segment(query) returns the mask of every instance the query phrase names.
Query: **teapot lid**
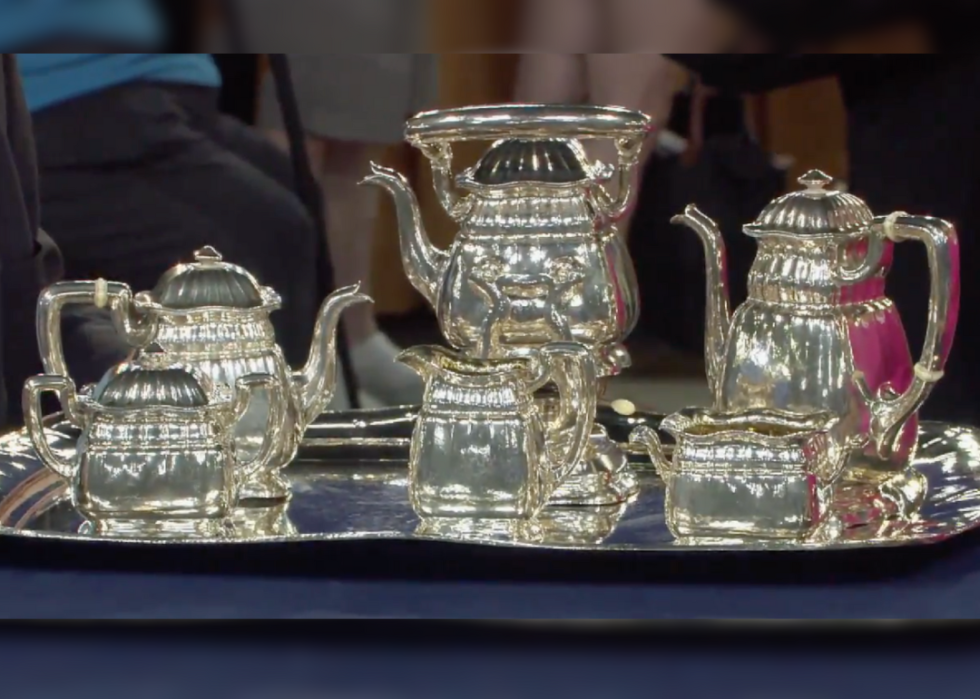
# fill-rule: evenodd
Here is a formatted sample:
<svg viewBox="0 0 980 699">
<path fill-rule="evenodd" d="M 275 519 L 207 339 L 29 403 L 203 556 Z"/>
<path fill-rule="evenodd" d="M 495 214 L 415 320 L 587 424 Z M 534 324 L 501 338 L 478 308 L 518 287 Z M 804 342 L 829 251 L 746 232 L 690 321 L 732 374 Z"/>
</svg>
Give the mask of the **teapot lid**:
<svg viewBox="0 0 980 699">
<path fill-rule="evenodd" d="M 743 228 L 746 234 L 755 237 L 771 234 L 780 234 L 792 236 L 818 236 L 855 233 L 867 228 L 873 221 L 873 214 L 865 202 L 852 194 L 828 188 L 833 182 L 833 178 L 818 170 L 811 170 L 797 180 L 805 188 L 780 196 L 765 207 L 757 219 Z"/>
<path fill-rule="evenodd" d="M 564 138 L 546 139 L 505 139 L 495 142 L 470 171 L 467 179 L 478 185 L 489 186 L 510 184 L 520 182 L 534 182 L 550 184 L 565 184 L 589 181 L 591 169 L 584 150 L 577 140 Z"/>
<path fill-rule="evenodd" d="M 160 279 L 152 293 L 153 299 L 163 307 L 183 310 L 204 307 L 259 308 L 265 304 L 261 288 L 255 277 L 241 267 L 224 261 L 221 254 L 211 246 L 206 246 L 194 252 L 194 262 L 178 264 L 166 272 Z"/>
<path fill-rule="evenodd" d="M 210 404 L 209 385 L 206 378 L 188 367 L 167 362 L 162 351 L 158 345 L 153 344 L 141 353 L 141 361 L 123 363 L 109 370 L 92 390 L 88 398 L 104 407 L 134 409 L 151 407 L 198 408 Z"/>
</svg>

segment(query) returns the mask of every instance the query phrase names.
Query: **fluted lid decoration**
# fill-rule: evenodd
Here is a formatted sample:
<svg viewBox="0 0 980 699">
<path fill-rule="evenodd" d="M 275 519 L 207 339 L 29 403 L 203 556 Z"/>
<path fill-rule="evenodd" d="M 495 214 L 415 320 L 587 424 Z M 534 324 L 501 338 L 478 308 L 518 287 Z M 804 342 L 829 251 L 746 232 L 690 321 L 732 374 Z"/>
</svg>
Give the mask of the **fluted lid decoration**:
<svg viewBox="0 0 980 699">
<path fill-rule="evenodd" d="M 479 185 L 499 185 L 518 182 L 538 182 L 554 184 L 565 184 L 588 180 L 588 165 L 582 148 L 569 139 L 505 139 L 497 142 L 490 147 L 473 169 L 470 178 Z"/>
<path fill-rule="evenodd" d="M 765 207 L 756 220 L 742 229 L 751 237 L 772 234 L 811 236 L 854 233 L 866 228 L 873 222 L 873 214 L 865 202 L 859 198 L 847 192 L 829 189 L 834 179 L 819 170 L 811 170 L 798 179 L 803 189 L 780 196 Z"/>
<path fill-rule="evenodd" d="M 258 308 L 264 304 L 260 286 L 254 277 L 242 267 L 223 261 L 221 254 L 212 247 L 207 246 L 194 252 L 194 262 L 177 265 L 163 275 L 152 294 L 156 302 L 167 308 L 184 310 L 202 307 Z"/>
<path fill-rule="evenodd" d="M 90 399 L 107 408 L 130 408 L 135 409 L 153 407 L 193 408 L 207 406 L 210 401 L 205 378 L 197 375 L 189 368 L 165 362 L 163 351 L 158 345 L 153 344 L 143 351 L 144 361 L 120 364 L 108 371 L 92 391 Z"/>
</svg>

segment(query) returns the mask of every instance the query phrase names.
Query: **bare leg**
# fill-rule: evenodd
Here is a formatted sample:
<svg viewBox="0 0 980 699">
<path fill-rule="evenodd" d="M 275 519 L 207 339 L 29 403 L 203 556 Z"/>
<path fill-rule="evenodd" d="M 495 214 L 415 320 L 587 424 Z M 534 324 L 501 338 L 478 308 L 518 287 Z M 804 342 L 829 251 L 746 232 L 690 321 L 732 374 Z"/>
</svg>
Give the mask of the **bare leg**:
<svg viewBox="0 0 980 699">
<path fill-rule="evenodd" d="M 368 144 L 311 137 L 307 144 L 315 174 L 321 185 L 328 224 L 327 237 L 334 269 L 335 286 L 339 287 L 360 283 L 363 291 L 370 294 L 371 254 L 379 202 L 376 189 L 357 185 L 371 160 L 378 159 L 380 147 Z M 415 372 L 393 361 L 399 349 L 378 329 L 373 307 L 367 303 L 349 307 L 344 314 L 344 322 L 351 348 L 351 360 L 362 392 L 385 404 L 418 403 L 422 397 L 422 385 Z M 273 133 L 272 138 L 282 146 L 288 142 L 283 133 Z"/>
<path fill-rule="evenodd" d="M 515 100 L 520 102 L 571 103 L 580 101 L 584 96 L 584 69 L 582 54 L 594 48 L 596 38 L 594 17 L 595 7 L 592 0 L 527 0 L 523 24 L 523 45 L 528 52 L 522 55 L 518 69 Z"/>
</svg>

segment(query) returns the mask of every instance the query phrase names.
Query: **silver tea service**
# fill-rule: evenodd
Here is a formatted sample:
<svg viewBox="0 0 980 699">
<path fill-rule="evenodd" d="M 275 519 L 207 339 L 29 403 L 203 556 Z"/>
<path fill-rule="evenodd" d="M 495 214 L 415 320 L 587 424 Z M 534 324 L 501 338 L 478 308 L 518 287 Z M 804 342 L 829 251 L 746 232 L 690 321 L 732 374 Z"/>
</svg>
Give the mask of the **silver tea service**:
<svg viewBox="0 0 980 699">
<path fill-rule="evenodd" d="M 139 362 L 124 363 L 110 370 L 97 385 L 78 391 L 69 377 L 45 374 L 29 378 L 22 393 L 28 436 L 42 463 L 70 483 L 73 506 L 90 521 L 95 533 L 109 534 L 115 531 L 143 533 L 189 533 L 224 525 L 213 521 L 227 519 L 238 500 L 242 485 L 271 461 L 278 445 L 274 427 L 282 418 L 286 403 L 279 382 L 271 375 L 253 374 L 238 378 L 235 391 L 213 382 L 201 371 L 173 363 L 168 355 L 151 346 Z M 70 457 L 52 450 L 42 418 L 40 399 L 45 391 L 57 394 L 67 420 L 82 430 Z M 257 449 L 244 456 L 237 450 L 233 437 L 234 428 L 247 414 L 249 405 L 261 389 L 268 398 L 269 424 Z"/>
<path fill-rule="evenodd" d="M 287 403 L 273 429 L 275 442 L 273 457 L 243 487 L 242 497 L 257 499 L 282 499 L 289 495 L 289 486 L 279 471 L 293 459 L 305 429 L 322 412 L 332 397 L 336 383 L 335 330 L 343 310 L 353 304 L 371 300 L 355 286 L 339 289 L 326 298 L 320 308 L 308 360 L 301 370 L 294 371 L 288 366 L 275 338 L 269 315 L 282 305 L 277 291 L 262 285 L 247 270 L 225 261 L 214 248 L 206 247 L 194 253 L 194 262 L 178 264 L 165 273 L 153 291 L 134 294 L 126 284 L 102 280 L 58 282 L 44 291 L 38 303 L 37 326 L 39 348 L 46 374 L 68 376 L 61 339 L 61 312 L 66 304 L 88 304 L 110 308 L 121 334 L 137 349 L 154 342 L 176 362 L 198 369 L 216 383 L 234 385 L 239 378 L 251 374 L 267 374 L 276 377 Z M 245 455 L 256 452 L 267 438 L 271 397 L 261 392 L 235 427 L 236 448 Z"/>
<path fill-rule="evenodd" d="M 409 460 L 409 494 L 414 511 L 426 518 L 458 517 L 532 519 L 587 451 L 594 418 L 596 373 L 591 351 L 580 343 L 558 342 L 546 344 L 528 356 L 480 361 L 438 346 L 420 346 L 405 350 L 398 358 L 421 374 L 426 384 L 424 401 L 413 432 Z M 548 381 L 556 383 L 560 394 L 560 408 L 550 421 L 545 419 L 534 399 L 534 392 Z"/>
</svg>

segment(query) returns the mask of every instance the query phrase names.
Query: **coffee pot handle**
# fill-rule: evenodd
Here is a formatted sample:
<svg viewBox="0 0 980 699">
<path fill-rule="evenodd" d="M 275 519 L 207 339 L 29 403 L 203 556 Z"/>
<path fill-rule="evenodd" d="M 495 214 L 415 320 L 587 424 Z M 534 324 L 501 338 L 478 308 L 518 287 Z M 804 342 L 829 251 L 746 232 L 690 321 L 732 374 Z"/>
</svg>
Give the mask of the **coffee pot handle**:
<svg viewBox="0 0 980 699">
<path fill-rule="evenodd" d="M 926 246 L 930 275 L 929 321 L 920 358 L 915 365 L 911 385 L 902 393 L 897 395 L 892 386 L 884 385 L 873 395 L 863 376 L 859 374 L 855 379 L 859 390 L 869 405 L 871 414 L 870 433 L 880 456 L 886 457 L 892 452 L 903 425 L 924 403 L 936 382 L 942 378 L 944 368 L 950 352 L 958 320 L 960 285 L 959 247 L 957 234 L 952 224 L 938 218 L 908 215 L 902 212 L 897 212 L 876 221 L 876 225 L 881 225 L 884 237 L 895 242 L 913 240 L 921 242 Z"/>
<path fill-rule="evenodd" d="M 92 281 L 61 281 L 48 287 L 40 294 L 36 310 L 36 328 L 38 347 L 45 373 L 50 375 L 69 376 L 65 358 L 62 337 L 62 317 L 65 306 L 75 304 L 109 309 L 112 313 L 114 322 L 117 328 L 131 344 L 143 345 L 152 332 L 151 323 L 141 320 L 134 320 L 133 294 L 127 284 L 100 279 Z"/>
<path fill-rule="evenodd" d="M 43 464 L 66 480 L 71 480 L 78 466 L 74 460 L 64 458 L 53 450 L 48 440 L 41 410 L 41 395 L 46 392 L 56 393 L 61 403 L 68 421 L 78 427 L 84 427 L 73 382 L 65 376 L 44 374 L 31 377 L 25 382 L 22 394 L 22 404 L 26 429 L 31 443 Z"/>
<path fill-rule="evenodd" d="M 555 472 L 556 484 L 565 480 L 577 463 L 582 460 L 589 445 L 594 424 L 597 405 L 597 372 L 594 358 L 587 346 L 576 342 L 554 342 L 541 347 L 540 352 L 548 366 L 549 378 L 558 388 L 560 399 L 559 415 L 549 427 L 548 444 L 563 444 L 566 437 L 570 434 L 565 453 L 550 461 Z"/>
</svg>

